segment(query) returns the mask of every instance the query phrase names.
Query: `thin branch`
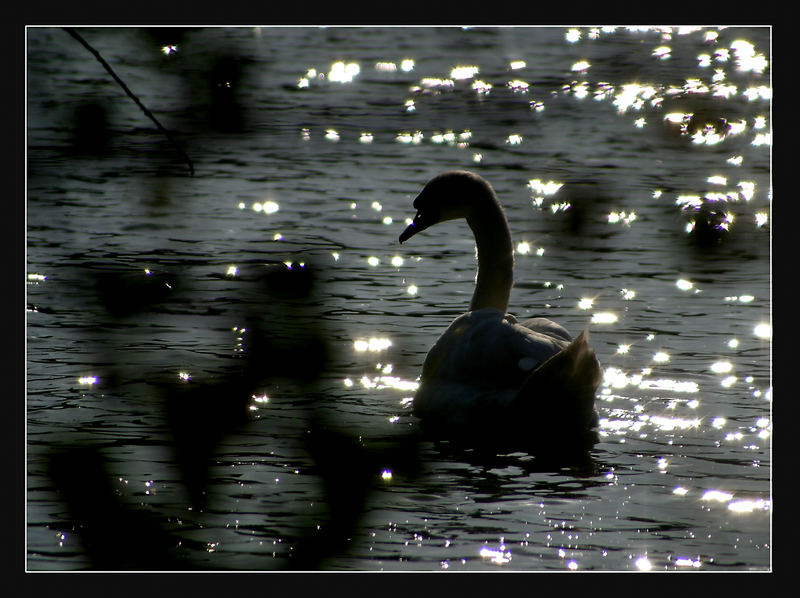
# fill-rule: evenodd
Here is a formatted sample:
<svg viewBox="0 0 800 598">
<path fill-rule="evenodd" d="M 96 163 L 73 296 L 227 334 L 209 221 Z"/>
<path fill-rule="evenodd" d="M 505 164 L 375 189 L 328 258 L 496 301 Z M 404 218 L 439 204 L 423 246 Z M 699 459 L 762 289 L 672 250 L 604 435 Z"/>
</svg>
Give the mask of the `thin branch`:
<svg viewBox="0 0 800 598">
<path fill-rule="evenodd" d="M 163 127 L 155 117 L 130 89 L 126 85 L 103 58 L 98 51 L 93 48 L 85 39 L 72 28 L 64 28 L 64 30 L 91 52 L 107 71 L 122 88 L 125 92 L 154 123 L 176 148 L 189 167 L 191 175 L 194 176 L 194 167 L 192 161 L 175 138 L 171 135 L 169 131 Z"/>
</svg>

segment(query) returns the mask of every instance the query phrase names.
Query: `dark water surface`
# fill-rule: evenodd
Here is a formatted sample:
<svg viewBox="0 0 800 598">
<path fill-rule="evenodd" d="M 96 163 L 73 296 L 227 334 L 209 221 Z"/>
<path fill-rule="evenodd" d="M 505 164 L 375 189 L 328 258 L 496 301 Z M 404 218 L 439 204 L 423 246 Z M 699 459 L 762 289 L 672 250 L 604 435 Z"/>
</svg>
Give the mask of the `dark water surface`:
<svg viewBox="0 0 800 598">
<path fill-rule="evenodd" d="M 155 566 L 145 558 L 164 546 L 170 568 L 270 570 L 309 565 L 338 570 L 492 571 L 499 570 L 765 570 L 771 567 L 771 303 L 770 298 L 771 132 L 770 32 L 769 28 L 412 28 L 328 28 L 80 29 L 81 33 L 179 142 L 195 164 L 193 178 L 178 153 L 87 50 L 60 28 L 27 29 L 28 188 L 27 207 L 27 563 L 31 571 Z M 605 375 L 598 397 L 600 440 L 581 467 L 548 464 L 523 452 L 491 454 L 420 440 L 408 406 L 426 351 L 454 317 L 466 310 L 474 283 L 474 242 L 464 222 L 446 223 L 400 247 L 396 239 L 413 213 L 410 201 L 432 175 L 453 168 L 473 169 L 491 182 L 507 210 L 516 249 L 516 281 L 509 310 L 519 317 L 547 315 L 575 334 L 588 327 Z M 100 560 L 75 516 L 76 507 L 91 529 L 93 512 L 112 512 L 94 546 L 109 546 L 128 556 Z M 324 559 L 292 560 L 328 530 L 347 524 L 345 546 L 320 544 Z M 187 463 L 209 463 L 206 486 L 187 473 Z M 530 434 L 559 423 L 534 420 Z"/>
</svg>

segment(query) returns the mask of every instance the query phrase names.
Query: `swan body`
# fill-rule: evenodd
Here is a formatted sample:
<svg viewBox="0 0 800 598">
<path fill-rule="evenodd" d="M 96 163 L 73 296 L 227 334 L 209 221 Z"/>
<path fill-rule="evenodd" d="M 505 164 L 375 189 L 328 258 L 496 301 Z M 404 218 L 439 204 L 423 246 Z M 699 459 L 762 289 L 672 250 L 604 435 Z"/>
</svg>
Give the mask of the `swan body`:
<svg viewBox="0 0 800 598">
<path fill-rule="evenodd" d="M 469 311 L 456 318 L 431 348 L 424 362 L 420 383 L 413 402 L 413 413 L 422 420 L 423 427 L 470 434 L 523 435 L 532 441 L 549 442 L 571 434 L 574 439 L 591 441 L 597 421 L 593 398 L 601 377 L 600 367 L 585 330 L 574 341 L 562 326 L 545 318 L 534 318 L 521 322 L 506 312 L 513 282 L 513 247 L 505 213 L 489 183 L 476 174 L 466 171 L 448 171 L 430 180 L 415 200 L 416 217 L 400 236 L 401 242 L 439 222 L 464 217 L 475 236 L 478 258 L 478 273 Z"/>
</svg>

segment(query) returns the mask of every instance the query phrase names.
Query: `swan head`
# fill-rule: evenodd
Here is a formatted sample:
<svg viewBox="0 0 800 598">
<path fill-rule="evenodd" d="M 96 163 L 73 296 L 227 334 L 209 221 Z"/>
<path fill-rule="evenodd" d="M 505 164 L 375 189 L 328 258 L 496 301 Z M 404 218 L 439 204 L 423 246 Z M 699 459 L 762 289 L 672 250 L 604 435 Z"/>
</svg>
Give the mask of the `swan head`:
<svg viewBox="0 0 800 598">
<path fill-rule="evenodd" d="M 488 182 L 478 175 L 468 171 L 449 171 L 438 175 L 429 181 L 413 202 L 413 206 L 417 211 L 412 223 L 401 234 L 399 240 L 401 244 L 412 236 L 438 223 L 450 220 L 462 218 L 469 219 L 478 204 L 489 199 L 496 201 L 494 192 Z"/>
</svg>

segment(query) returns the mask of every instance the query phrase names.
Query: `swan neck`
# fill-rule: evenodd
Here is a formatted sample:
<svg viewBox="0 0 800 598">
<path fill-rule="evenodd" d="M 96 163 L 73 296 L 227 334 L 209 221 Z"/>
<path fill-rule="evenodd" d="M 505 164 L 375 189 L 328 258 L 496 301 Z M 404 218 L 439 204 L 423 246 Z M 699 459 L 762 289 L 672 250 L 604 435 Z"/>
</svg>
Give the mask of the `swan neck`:
<svg viewBox="0 0 800 598">
<path fill-rule="evenodd" d="M 513 281 L 513 247 L 508 223 L 503 209 L 495 197 L 492 197 L 492 201 L 483 203 L 467 221 L 474 234 L 477 248 L 478 266 L 475 290 L 470 305 L 471 311 L 487 307 L 494 307 L 506 313 Z"/>
</svg>

